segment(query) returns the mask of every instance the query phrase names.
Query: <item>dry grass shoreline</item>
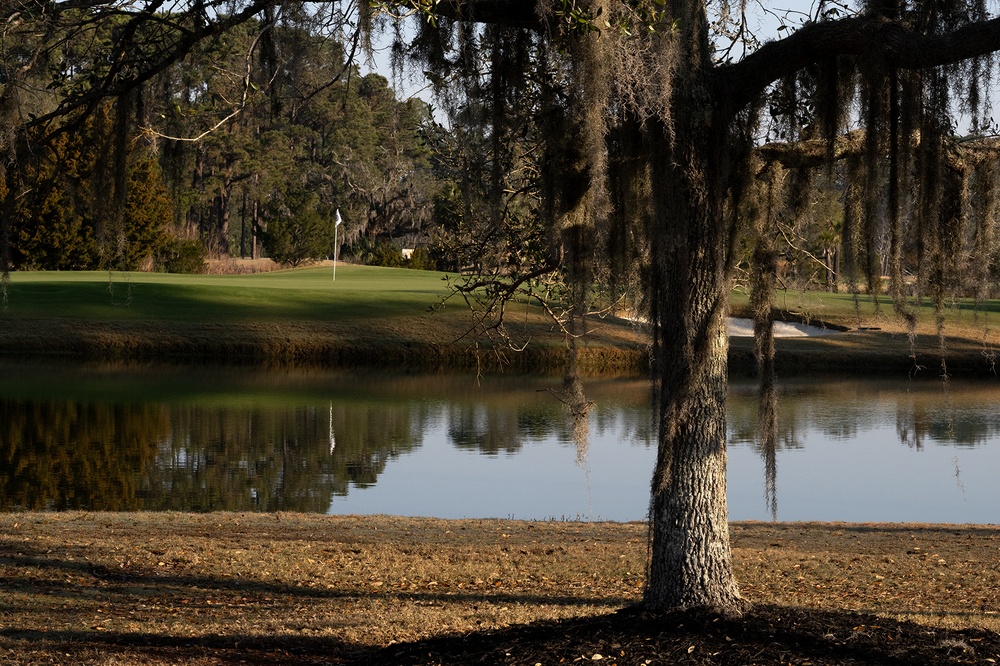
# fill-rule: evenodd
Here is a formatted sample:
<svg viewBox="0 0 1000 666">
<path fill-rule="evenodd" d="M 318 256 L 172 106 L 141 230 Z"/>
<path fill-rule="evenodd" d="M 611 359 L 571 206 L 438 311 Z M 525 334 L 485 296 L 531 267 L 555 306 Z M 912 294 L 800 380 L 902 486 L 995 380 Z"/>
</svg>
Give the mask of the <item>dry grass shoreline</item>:
<svg viewBox="0 0 1000 666">
<path fill-rule="evenodd" d="M 373 322 L 334 324 L 302 321 L 277 324 L 264 322 L 232 324 L 205 322 L 149 321 L 108 322 L 49 319 L 5 321 L 0 329 L 0 355 L 28 357 L 59 357 L 90 361 L 121 361 L 327 367 L 405 368 L 416 371 L 466 370 L 537 372 L 561 371 L 566 362 L 565 338 L 545 322 L 535 321 L 524 335 L 533 342 L 526 348 L 518 351 L 465 337 L 466 330 L 455 325 L 455 321 L 427 316 Z M 647 346 L 641 333 L 621 324 L 596 326 L 593 334 L 579 349 L 579 363 L 583 371 L 599 374 L 632 374 L 648 368 Z"/>
<path fill-rule="evenodd" d="M 451 635 L 449 648 L 519 626 L 558 621 L 566 633 L 589 617 L 604 618 L 640 599 L 646 550 L 645 524 L 415 519 L 380 516 L 341 517 L 295 514 L 15 513 L 0 516 L 0 663 L 189 664 L 268 663 L 384 663 L 391 649 L 401 663 L 425 663 L 410 652 L 426 649 L 420 641 Z M 826 614 L 866 626 L 893 626 L 900 619 L 955 631 L 973 628 L 1000 630 L 1000 533 L 995 526 L 737 523 L 732 526 L 735 563 L 745 597 L 762 608 Z M 965 643 L 982 663 L 1000 659 L 989 651 L 995 632 L 946 639 Z M 880 620 L 857 620 L 854 612 L 879 614 Z M 463 663 L 439 657 L 427 663 Z"/>
<path fill-rule="evenodd" d="M 461 339 L 462 331 L 449 328 L 428 317 L 370 325 L 364 328 L 304 322 L 229 325 L 200 322 L 116 322 L 43 320 L 10 320 L 0 327 L 0 354 L 24 357 L 59 357 L 79 360 L 234 364 L 280 366 L 406 368 L 416 371 L 560 372 L 567 362 L 565 342 L 561 336 L 536 322 L 530 345 L 520 352 Z M 923 377 L 937 377 L 943 358 L 951 375 L 969 377 L 996 377 L 996 357 L 992 348 L 971 337 L 947 338 L 944 351 L 935 335 L 918 335 L 912 348 L 904 333 L 888 331 L 853 331 L 829 337 L 777 339 L 776 369 L 783 375 L 858 372 L 909 375 L 919 363 Z M 578 367 L 584 375 L 643 374 L 649 370 L 649 350 L 642 332 L 617 322 L 602 323 L 579 347 Z M 755 367 L 751 338 L 732 338 L 728 365 L 733 376 L 753 374 Z"/>
</svg>

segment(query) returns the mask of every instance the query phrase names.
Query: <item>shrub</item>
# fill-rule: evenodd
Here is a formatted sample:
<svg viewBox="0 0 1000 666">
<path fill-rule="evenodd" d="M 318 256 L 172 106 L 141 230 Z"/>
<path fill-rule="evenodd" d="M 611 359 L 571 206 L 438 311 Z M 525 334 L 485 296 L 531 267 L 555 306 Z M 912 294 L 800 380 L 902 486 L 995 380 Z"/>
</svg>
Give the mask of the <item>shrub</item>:
<svg viewBox="0 0 1000 666">
<path fill-rule="evenodd" d="M 437 261 L 428 248 L 424 247 L 419 247 L 414 249 L 413 253 L 408 263 L 408 267 L 417 270 L 437 270 L 438 266 Z"/>
<path fill-rule="evenodd" d="M 399 247 L 392 243 L 386 241 L 378 244 L 372 251 L 371 265 L 386 267 L 402 267 L 406 265 Z"/>
<path fill-rule="evenodd" d="M 166 243 L 157 255 L 157 264 L 160 270 L 170 273 L 204 273 L 205 261 L 205 250 L 200 240 L 189 240 L 173 238 Z"/>
</svg>

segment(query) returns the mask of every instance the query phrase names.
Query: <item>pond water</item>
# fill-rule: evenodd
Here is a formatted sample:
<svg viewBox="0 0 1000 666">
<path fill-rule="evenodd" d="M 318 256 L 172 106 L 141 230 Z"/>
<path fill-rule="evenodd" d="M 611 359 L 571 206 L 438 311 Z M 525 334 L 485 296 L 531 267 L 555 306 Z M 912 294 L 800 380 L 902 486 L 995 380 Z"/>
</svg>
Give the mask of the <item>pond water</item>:
<svg viewBox="0 0 1000 666">
<path fill-rule="evenodd" d="M 536 519 L 643 520 L 656 448 L 647 383 L 642 377 L 586 380 L 587 398 L 595 403 L 587 418 L 573 420 L 558 398 L 558 377 L 376 374 L 301 370 L 31 363 L 0 361 L 0 511 L 27 509 L 301 511 L 326 513 Z M 1000 410 L 1000 382 L 959 383 L 854 379 L 785 382 L 781 387 L 777 465 L 777 520 L 903 521 L 1000 523 Z M 765 464 L 755 441 L 756 398 L 751 384 L 733 383 L 730 393 L 729 506 L 732 520 L 771 520 L 772 509 L 765 493 Z"/>
</svg>

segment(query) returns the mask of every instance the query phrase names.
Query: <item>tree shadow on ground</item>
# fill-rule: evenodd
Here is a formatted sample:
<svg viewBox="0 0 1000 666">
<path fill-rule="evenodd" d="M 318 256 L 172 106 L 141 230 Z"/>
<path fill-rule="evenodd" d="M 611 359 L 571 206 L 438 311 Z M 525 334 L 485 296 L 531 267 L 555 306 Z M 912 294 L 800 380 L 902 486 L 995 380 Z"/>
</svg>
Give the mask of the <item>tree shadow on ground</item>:
<svg viewBox="0 0 1000 666">
<path fill-rule="evenodd" d="M 537 594 L 491 590 L 489 594 L 475 591 L 458 592 L 454 591 L 349 589 L 312 587 L 274 581 L 265 581 L 234 577 L 230 578 L 157 569 L 123 571 L 90 561 L 84 548 L 67 549 L 63 551 L 75 553 L 72 557 L 52 557 L 41 551 L 19 544 L 21 552 L 9 554 L 15 547 L 13 542 L 0 538 L 0 566 L 6 565 L 22 570 L 35 569 L 55 574 L 48 578 L 28 577 L 0 579 L 0 590 L 7 593 L 62 595 L 69 596 L 80 592 L 84 585 L 99 586 L 102 597 L 127 600 L 134 602 L 171 593 L 192 597 L 202 596 L 207 592 L 230 592 L 262 598 L 273 597 L 308 599 L 389 599 L 402 598 L 430 603 L 489 602 L 501 604 L 542 604 L 568 606 L 603 606 L 609 608 L 619 608 L 630 601 L 626 596 L 603 596 L 599 598 L 567 594 Z M 9 603 L 4 608 L 10 611 L 19 610 Z M 4 634 L 0 625 L 0 637 Z"/>
<path fill-rule="evenodd" d="M 630 608 L 612 614 L 590 618 L 538 623 L 495 631 L 437 638 L 383 648 L 364 655 L 365 664 L 551 664 L 587 661 L 608 664 L 908 664 L 954 664 L 995 663 L 1000 660 L 1000 634 L 976 630 L 946 630 L 850 612 L 823 611 L 767 605 L 754 606 L 740 618 L 726 618 L 700 611 L 656 614 Z"/>
<path fill-rule="evenodd" d="M 151 632 L 39 631 L 21 631 L 0 629 L 0 641 L 13 645 L 17 654 L 10 663 L 49 663 L 118 665 L 141 664 L 210 664 L 214 665 L 245 664 L 260 666 L 302 664 L 344 664 L 363 663 L 367 658 L 365 650 L 330 638 L 321 638 L 230 634 L 223 636 L 180 637 Z M 1 648 L 0 663 L 8 663 Z"/>
<path fill-rule="evenodd" d="M 988 631 L 942 629 L 855 613 L 761 605 L 751 608 L 742 618 L 728 618 L 697 611 L 656 614 L 633 608 L 595 617 L 533 623 L 497 630 L 445 636 L 375 648 L 348 644 L 329 637 L 239 635 L 187 637 L 167 636 L 155 633 L 38 631 L 3 630 L 0 641 L 19 646 L 22 659 L 26 645 L 44 646 L 41 656 L 64 655 L 74 663 L 211 664 L 289 665 L 300 664 L 440 665 L 493 664 L 527 665 L 585 662 L 622 665 L 685 664 L 709 665 L 796 664 L 830 665 L 875 664 L 897 665 L 930 664 L 984 664 L 1000 662 L 1000 635 Z"/>
<path fill-rule="evenodd" d="M 108 610 L 120 614 L 143 609 L 142 603 L 178 605 L 178 611 L 189 614 L 209 607 L 184 605 L 185 598 L 213 598 L 216 604 L 251 601 L 274 613 L 295 613 L 303 601 L 336 598 L 367 599 L 422 596 L 424 601 L 472 603 L 486 599 L 481 593 L 467 592 L 459 598 L 443 592 L 314 590 L 283 583 L 233 579 L 157 569 L 121 571 L 86 559 L 85 550 L 71 549 L 59 558 L 25 543 L 0 540 L 0 565 L 22 574 L 5 578 L 0 585 L 7 598 L 0 604 L 0 616 L 19 619 L 9 623 L 0 617 L 0 663 L 193 664 L 416 664 L 554 664 L 587 661 L 605 664 L 974 664 L 1000 663 L 1000 634 L 979 630 L 948 630 L 846 611 L 826 611 L 771 605 L 754 605 L 739 619 L 695 611 L 654 614 L 635 608 L 585 618 L 543 621 L 496 630 L 449 635 L 373 648 L 327 636 L 277 635 L 253 626 L 235 627 L 219 624 L 220 635 L 208 631 L 188 636 L 138 625 L 132 630 L 90 625 L 89 617 L 79 617 L 80 624 L 52 623 L 40 616 L 73 599 L 99 599 Z M 490 601 L 577 605 L 583 600 L 568 595 L 490 594 Z M 44 607 L 25 605 L 34 597 L 52 602 Z M 364 622 L 369 619 L 340 617 L 333 622 Z M 238 607 L 228 618 L 244 617 Z M 67 618 L 73 610 L 55 611 Z M 45 572 L 45 576 L 28 575 L 28 571 Z M 32 612 L 36 616 L 33 625 L 26 621 Z M 619 606 L 626 600 L 619 598 L 612 601 Z"/>
</svg>

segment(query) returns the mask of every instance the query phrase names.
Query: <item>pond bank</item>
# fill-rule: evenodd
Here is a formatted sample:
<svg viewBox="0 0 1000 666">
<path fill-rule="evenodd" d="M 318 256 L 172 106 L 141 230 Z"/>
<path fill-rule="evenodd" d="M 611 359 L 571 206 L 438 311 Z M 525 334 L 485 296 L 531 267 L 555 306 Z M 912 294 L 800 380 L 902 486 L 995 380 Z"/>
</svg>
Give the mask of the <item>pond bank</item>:
<svg viewBox="0 0 1000 666">
<path fill-rule="evenodd" d="M 1000 624 L 1000 535 L 994 526 L 738 523 L 732 526 L 735 563 L 744 595 L 757 606 L 744 624 L 713 637 L 712 622 L 657 624 L 651 634 L 633 617 L 629 636 L 615 635 L 616 613 L 640 598 L 646 550 L 645 524 L 414 519 L 289 514 L 73 513 L 0 513 L 0 574 L 5 602 L 0 608 L 0 661 L 6 664 L 53 663 L 135 664 L 450 663 L 546 663 L 542 649 L 556 647 L 593 659 L 593 654 L 620 658 L 622 663 L 676 663 L 679 656 L 705 650 L 698 663 L 740 662 L 742 656 L 784 649 L 785 661 L 823 663 L 881 662 L 877 650 L 923 650 L 894 657 L 896 663 L 986 663 L 1000 658 L 1000 636 L 968 629 L 979 627 L 995 632 Z M 753 633 L 762 616 L 771 623 L 771 635 Z M 901 619 L 944 628 L 897 624 Z M 535 629 L 507 629 L 529 624 Z"/>
<path fill-rule="evenodd" d="M 0 355 L 45 355 L 93 360 L 284 366 L 362 367 L 427 371 L 560 372 L 566 364 L 567 338 L 540 306 L 511 301 L 505 311 L 503 328 L 480 311 L 474 313 L 450 288 L 452 276 L 433 272 L 345 265 L 335 282 L 327 268 L 315 267 L 241 276 L 89 272 L 12 272 L 8 299 L 0 313 Z M 939 375 L 943 358 L 947 372 L 972 375 L 992 373 L 994 342 L 985 313 L 1000 310 L 1000 303 L 957 302 L 946 314 L 948 338 L 938 339 L 933 308 L 923 303 L 917 336 L 911 342 L 897 317 L 845 294 L 818 292 L 781 292 L 775 319 L 843 331 L 837 335 L 777 339 L 777 366 L 782 374 L 825 372 L 873 372 Z M 649 367 L 650 337 L 642 325 L 614 317 L 590 317 L 587 335 L 580 340 L 579 370 L 585 374 L 646 374 Z M 729 361 L 734 375 L 753 374 L 752 339 L 733 337 Z M 731 316 L 746 317 L 749 310 L 746 295 L 736 291 L 732 297 Z"/>
<path fill-rule="evenodd" d="M 0 318 L 0 354 L 11 356 L 54 356 L 88 360 L 125 361 L 163 361 L 180 363 L 402 369 L 418 371 L 561 372 L 566 365 L 566 346 L 562 335 L 537 322 L 518 337 L 529 342 L 520 352 L 483 340 L 477 344 L 447 320 L 430 317 L 377 322 L 333 324 L 303 321 L 280 323 L 266 322 L 241 324 L 171 321 L 121 321 Z M 777 370 L 782 374 L 875 372 L 910 375 L 916 367 L 923 376 L 938 377 L 943 359 L 949 373 L 972 377 L 993 375 L 994 350 L 981 340 L 958 337 L 945 338 L 944 349 L 935 335 L 918 335 L 912 343 L 904 333 L 882 330 L 853 330 L 827 336 L 776 339 Z M 649 366 L 649 346 L 642 330 L 622 320 L 599 320 L 579 349 L 579 369 L 584 374 L 645 374 Z M 753 375 L 755 366 L 752 337 L 731 337 L 729 369 L 736 376 Z"/>
<path fill-rule="evenodd" d="M 0 354 L 15 356 L 61 356 L 89 360 L 118 361 L 155 361 L 275 366 L 362 367 L 423 371 L 456 370 L 551 372 L 561 371 L 566 364 L 566 348 L 562 335 L 537 324 L 522 337 L 531 342 L 521 351 L 484 341 L 478 342 L 463 336 L 465 331 L 430 317 L 338 324 L 303 321 L 284 323 L 228 323 L 157 321 L 42 320 L 0 319 Z M 641 333 L 625 323 L 618 322 L 594 328 L 594 333 L 580 349 L 580 368 L 587 373 L 642 373 L 648 366 L 647 348 Z"/>
</svg>

